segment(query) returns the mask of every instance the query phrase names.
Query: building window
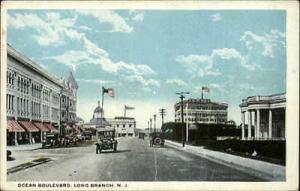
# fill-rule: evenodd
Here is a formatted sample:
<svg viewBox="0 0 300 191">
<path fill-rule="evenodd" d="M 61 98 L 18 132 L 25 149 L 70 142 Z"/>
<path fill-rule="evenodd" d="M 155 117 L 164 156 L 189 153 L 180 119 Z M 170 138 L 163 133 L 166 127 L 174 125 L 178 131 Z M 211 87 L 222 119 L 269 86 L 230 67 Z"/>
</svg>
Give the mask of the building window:
<svg viewBox="0 0 300 191">
<path fill-rule="evenodd" d="M 123 128 L 125 128 L 125 124 L 123 124 Z"/>
</svg>

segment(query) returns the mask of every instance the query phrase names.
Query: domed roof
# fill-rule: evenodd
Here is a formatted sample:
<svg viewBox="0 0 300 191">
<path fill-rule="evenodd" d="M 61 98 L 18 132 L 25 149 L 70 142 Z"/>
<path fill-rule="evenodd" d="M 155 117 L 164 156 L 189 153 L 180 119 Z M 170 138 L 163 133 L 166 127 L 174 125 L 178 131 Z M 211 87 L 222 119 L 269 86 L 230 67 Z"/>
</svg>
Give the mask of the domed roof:
<svg viewBox="0 0 300 191">
<path fill-rule="evenodd" d="M 99 113 L 103 112 L 103 109 L 99 106 L 98 106 L 94 109 L 94 113 Z"/>
<path fill-rule="evenodd" d="M 98 106 L 94 109 L 94 113 L 99 113 L 103 112 L 103 110 L 100 106 L 100 101 L 98 101 Z"/>
</svg>

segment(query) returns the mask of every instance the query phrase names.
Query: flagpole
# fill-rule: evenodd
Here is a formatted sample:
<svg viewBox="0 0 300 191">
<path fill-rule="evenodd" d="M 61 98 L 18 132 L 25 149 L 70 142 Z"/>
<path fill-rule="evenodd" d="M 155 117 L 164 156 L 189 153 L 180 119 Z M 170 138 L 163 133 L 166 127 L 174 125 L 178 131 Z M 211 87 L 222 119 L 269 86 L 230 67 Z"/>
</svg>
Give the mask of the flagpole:
<svg viewBox="0 0 300 191">
<path fill-rule="evenodd" d="M 124 117 L 126 117 L 126 105 L 124 105 Z"/>
<path fill-rule="evenodd" d="M 101 119 L 100 123 L 101 122 L 100 124 L 102 128 L 102 121 L 104 117 L 104 107 L 103 109 L 104 101 L 104 87 L 102 87 L 102 106 Z"/>
<path fill-rule="evenodd" d="M 187 98 L 186 112 L 186 143 L 188 143 L 188 138 L 189 128 L 188 130 L 189 126 L 189 122 L 188 109 L 188 100 Z"/>
</svg>

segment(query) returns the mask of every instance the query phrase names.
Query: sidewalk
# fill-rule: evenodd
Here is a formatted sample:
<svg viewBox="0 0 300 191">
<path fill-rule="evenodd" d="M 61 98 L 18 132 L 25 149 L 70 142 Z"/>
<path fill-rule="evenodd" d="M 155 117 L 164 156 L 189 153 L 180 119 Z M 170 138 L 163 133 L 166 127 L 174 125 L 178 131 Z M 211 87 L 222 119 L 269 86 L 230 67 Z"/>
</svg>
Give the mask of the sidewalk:
<svg viewBox="0 0 300 191">
<path fill-rule="evenodd" d="M 42 144 L 40 143 L 36 143 L 34 144 L 27 144 L 15 146 L 16 145 L 11 146 L 7 146 L 7 150 L 11 150 L 12 152 L 15 151 L 23 151 L 27 150 L 28 151 L 38 149 L 42 147 Z"/>
<path fill-rule="evenodd" d="M 31 161 L 38 158 L 38 156 L 36 156 L 30 151 L 38 149 L 42 147 L 42 145 L 41 143 L 38 143 L 34 144 L 28 144 L 16 146 L 7 146 L 7 150 L 10 150 L 12 153 L 11 157 L 15 159 L 7 162 L 7 169 L 23 164 Z"/>
<path fill-rule="evenodd" d="M 209 150 L 202 147 L 196 146 L 186 145 L 183 148 L 181 143 L 173 142 L 174 141 L 165 140 L 165 143 L 169 146 L 189 153 L 194 154 L 199 156 L 230 167 L 237 169 L 254 176 L 260 177 L 269 181 L 285 181 L 286 171 L 285 166 L 270 163 L 242 157 L 221 152 Z"/>
</svg>

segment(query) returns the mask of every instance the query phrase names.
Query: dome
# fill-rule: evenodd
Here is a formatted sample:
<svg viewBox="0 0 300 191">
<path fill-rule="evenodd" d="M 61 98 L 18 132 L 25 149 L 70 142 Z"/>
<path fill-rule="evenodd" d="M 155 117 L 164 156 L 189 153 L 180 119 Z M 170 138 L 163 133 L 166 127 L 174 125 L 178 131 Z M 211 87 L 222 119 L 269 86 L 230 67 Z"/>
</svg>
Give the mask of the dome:
<svg viewBox="0 0 300 191">
<path fill-rule="evenodd" d="M 99 113 L 103 112 L 103 109 L 99 106 L 98 106 L 94 109 L 94 113 Z"/>
<path fill-rule="evenodd" d="M 98 101 L 98 106 L 94 109 L 93 118 L 102 118 L 104 114 L 104 112 L 102 108 L 100 106 L 100 101 Z"/>
</svg>

